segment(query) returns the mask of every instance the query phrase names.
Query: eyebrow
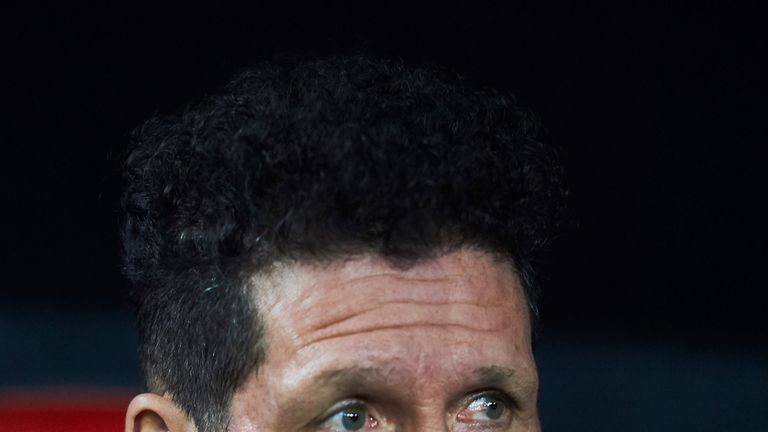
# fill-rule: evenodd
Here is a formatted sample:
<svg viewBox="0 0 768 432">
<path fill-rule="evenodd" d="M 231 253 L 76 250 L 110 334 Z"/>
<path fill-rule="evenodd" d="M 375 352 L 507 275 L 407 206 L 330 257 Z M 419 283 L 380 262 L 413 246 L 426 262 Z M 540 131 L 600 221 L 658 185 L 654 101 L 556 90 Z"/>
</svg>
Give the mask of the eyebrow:
<svg viewBox="0 0 768 432">
<path fill-rule="evenodd" d="M 315 388 L 333 386 L 339 388 L 359 388 L 363 386 L 379 386 L 387 383 L 387 379 L 386 375 L 382 369 L 374 367 L 348 367 L 346 368 L 336 369 L 323 372 L 313 379 L 311 386 Z"/>
<path fill-rule="evenodd" d="M 289 421 L 310 422 L 310 418 L 299 419 L 295 417 L 295 411 L 301 407 L 301 412 L 308 412 L 314 415 L 319 413 L 328 408 L 330 403 L 341 397 L 353 396 L 358 392 L 388 392 L 387 379 L 384 370 L 374 367 L 347 367 L 322 372 L 309 379 L 306 386 L 299 393 L 291 395 L 281 403 L 280 417 L 288 416 L 280 422 Z"/>
<path fill-rule="evenodd" d="M 383 369 L 374 367 L 347 367 L 322 372 L 311 380 L 310 388 L 319 389 L 332 387 L 334 390 L 349 391 L 356 389 L 371 388 L 382 390 L 390 381 Z M 477 381 L 473 384 L 484 386 L 508 386 L 513 384 L 515 371 L 507 367 L 495 365 L 473 369 L 473 374 Z"/>
<path fill-rule="evenodd" d="M 344 387 L 355 387 L 365 384 L 370 384 L 385 383 L 388 381 L 382 369 L 373 367 L 350 367 L 326 371 L 320 374 L 313 380 L 313 387 L 322 386 L 333 384 Z M 496 365 L 477 368 L 473 370 L 473 374 L 476 378 L 479 384 L 491 385 L 500 384 L 506 384 L 511 383 L 516 372 L 512 369 L 507 367 Z"/>
<path fill-rule="evenodd" d="M 507 384 L 511 383 L 515 374 L 514 370 L 506 367 L 495 365 L 491 365 L 493 366 L 477 368 L 473 372 L 480 382 L 487 385 L 492 385 Z"/>
</svg>

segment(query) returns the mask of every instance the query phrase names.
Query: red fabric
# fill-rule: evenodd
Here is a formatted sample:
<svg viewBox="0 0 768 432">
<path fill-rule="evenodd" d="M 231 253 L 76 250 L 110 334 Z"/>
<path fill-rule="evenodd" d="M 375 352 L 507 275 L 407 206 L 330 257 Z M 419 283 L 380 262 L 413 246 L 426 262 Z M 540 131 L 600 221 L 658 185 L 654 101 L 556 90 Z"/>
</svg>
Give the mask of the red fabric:
<svg viewBox="0 0 768 432">
<path fill-rule="evenodd" d="M 56 389 L 44 391 L 17 390 L 0 392 L 0 432 L 90 432 L 124 431 L 125 412 L 134 392 L 124 390 Z"/>
</svg>

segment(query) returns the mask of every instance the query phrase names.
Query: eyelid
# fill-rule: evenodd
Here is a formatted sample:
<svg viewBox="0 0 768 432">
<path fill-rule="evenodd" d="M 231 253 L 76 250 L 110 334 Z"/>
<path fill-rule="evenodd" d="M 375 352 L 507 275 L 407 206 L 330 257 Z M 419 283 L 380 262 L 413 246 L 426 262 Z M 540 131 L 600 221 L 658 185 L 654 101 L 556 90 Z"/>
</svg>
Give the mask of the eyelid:
<svg viewBox="0 0 768 432">
<path fill-rule="evenodd" d="M 338 402 L 318 416 L 312 423 L 322 424 L 341 411 L 345 409 L 354 408 L 366 408 L 370 415 L 371 408 L 368 403 L 364 400 L 356 398 L 350 398 Z"/>
<path fill-rule="evenodd" d="M 512 397 L 505 392 L 494 388 L 474 392 L 463 398 L 461 408 L 453 412 L 454 417 L 458 422 L 465 423 L 475 423 L 476 420 L 487 424 L 485 425 L 498 425 L 510 422 L 515 418 L 515 413 L 517 410 L 517 405 Z M 503 405 L 504 409 L 500 417 L 493 419 L 482 420 L 474 418 L 475 409 L 469 412 L 471 406 L 483 398 L 492 398 L 497 400 Z"/>
<path fill-rule="evenodd" d="M 500 400 L 511 410 L 518 410 L 518 405 L 513 397 L 506 392 L 502 390 L 494 388 L 488 388 L 475 391 L 463 398 L 461 402 L 462 410 L 468 408 L 471 403 L 480 398 L 485 397 L 492 397 Z"/>
</svg>

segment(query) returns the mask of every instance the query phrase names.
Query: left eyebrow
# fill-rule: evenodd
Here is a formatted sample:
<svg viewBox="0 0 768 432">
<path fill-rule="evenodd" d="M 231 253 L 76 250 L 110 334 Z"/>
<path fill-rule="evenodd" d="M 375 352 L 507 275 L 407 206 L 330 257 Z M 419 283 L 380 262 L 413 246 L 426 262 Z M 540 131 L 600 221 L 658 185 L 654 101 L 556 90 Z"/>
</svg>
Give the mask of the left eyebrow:
<svg viewBox="0 0 768 432">
<path fill-rule="evenodd" d="M 515 374 L 514 370 L 510 368 L 496 365 L 478 368 L 473 371 L 478 380 L 480 385 L 490 386 L 511 387 L 513 383 L 513 378 Z"/>
</svg>

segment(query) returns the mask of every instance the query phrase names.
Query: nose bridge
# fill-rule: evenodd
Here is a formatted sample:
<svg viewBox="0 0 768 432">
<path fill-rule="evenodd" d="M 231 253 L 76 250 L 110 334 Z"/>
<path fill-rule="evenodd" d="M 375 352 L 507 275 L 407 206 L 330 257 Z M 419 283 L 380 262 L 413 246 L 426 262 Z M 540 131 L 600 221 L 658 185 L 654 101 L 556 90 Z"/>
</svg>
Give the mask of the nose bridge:
<svg viewBox="0 0 768 432">
<path fill-rule="evenodd" d="M 437 406 L 430 404 L 432 406 L 422 406 L 418 414 L 409 428 L 405 428 L 410 432 L 450 432 L 450 428 L 448 422 L 445 412 Z"/>
<path fill-rule="evenodd" d="M 456 366 L 445 360 L 454 358 L 444 351 L 445 347 L 432 347 L 428 349 L 424 346 L 419 346 L 417 372 L 412 394 L 415 410 L 415 417 L 408 432 L 450 432 L 449 420 L 447 416 L 445 401 L 447 391 L 445 377 L 450 375 Z"/>
<path fill-rule="evenodd" d="M 418 425 L 417 427 L 413 429 L 413 432 L 451 432 L 448 426 L 444 420 L 441 420 L 437 422 L 431 422 Z"/>
</svg>

